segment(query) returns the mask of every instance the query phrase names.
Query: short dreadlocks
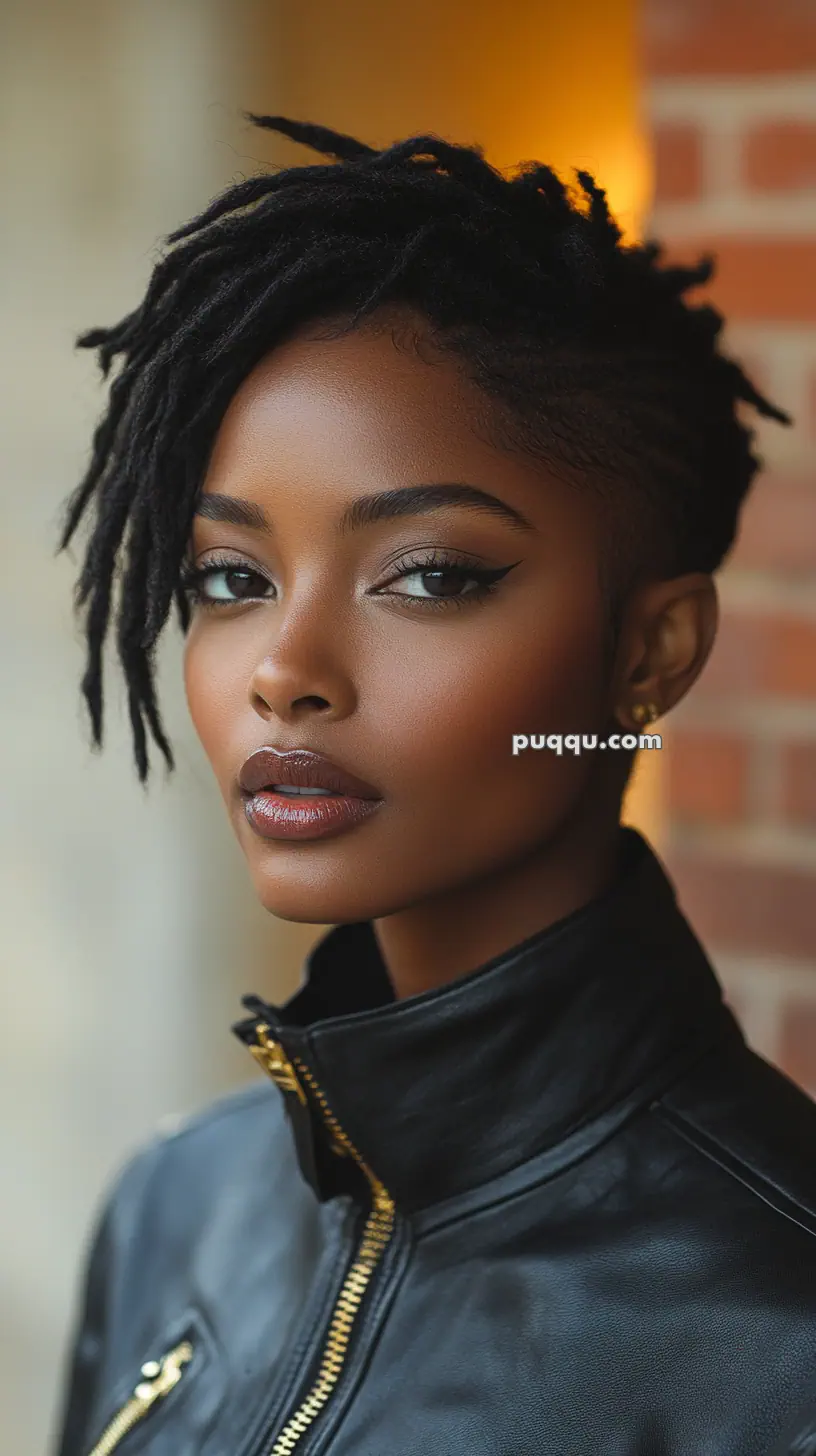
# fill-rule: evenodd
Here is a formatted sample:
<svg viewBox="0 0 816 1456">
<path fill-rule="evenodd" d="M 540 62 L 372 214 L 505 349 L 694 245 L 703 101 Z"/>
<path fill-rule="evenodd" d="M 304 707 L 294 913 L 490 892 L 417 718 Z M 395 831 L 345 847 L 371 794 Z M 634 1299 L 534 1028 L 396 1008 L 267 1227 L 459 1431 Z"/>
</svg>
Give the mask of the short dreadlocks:
<svg viewBox="0 0 816 1456">
<path fill-rule="evenodd" d="M 87 472 L 66 502 L 58 553 L 66 548 L 93 497 L 96 515 L 74 594 L 74 613 L 86 604 L 87 665 L 81 684 L 97 749 L 102 743 L 102 655 L 115 577 L 121 574 L 116 643 L 126 681 L 136 763 L 142 785 L 149 775 L 145 719 L 171 770 L 175 765 L 156 702 L 153 675 L 155 645 L 175 599 L 182 632 L 187 633 L 191 608 L 180 576 L 195 504 L 217 429 L 236 388 L 265 354 L 310 320 L 337 319 L 349 330 L 380 306 L 406 304 L 426 319 L 428 335 L 457 355 L 491 403 L 500 442 L 598 486 L 605 481 L 619 542 L 633 520 L 650 568 L 668 575 L 717 568 L 733 542 L 741 503 L 761 462 L 752 452 L 753 432 L 737 417 L 740 400 L 786 425 L 792 418 L 757 392 L 737 363 L 717 351 L 723 319 L 712 306 L 689 307 L 681 295 L 712 277 L 715 260 L 708 254 L 694 267 L 657 267 L 664 248 L 656 242 L 627 246 L 591 173 L 575 170 L 583 194 L 571 192 L 548 165 L 527 161 L 509 180 L 486 161 L 481 148 L 452 144 L 432 134 L 414 136 L 381 150 L 322 126 L 246 112 L 246 119 L 311 147 L 334 162 L 277 169 L 231 185 L 194 219 L 169 235 L 140 306 L 114 326 L 80 334 L 77 346 L 95 349 L 105 379 L 116 356 L 123 358 L 94 434 Z"/>
</svg>

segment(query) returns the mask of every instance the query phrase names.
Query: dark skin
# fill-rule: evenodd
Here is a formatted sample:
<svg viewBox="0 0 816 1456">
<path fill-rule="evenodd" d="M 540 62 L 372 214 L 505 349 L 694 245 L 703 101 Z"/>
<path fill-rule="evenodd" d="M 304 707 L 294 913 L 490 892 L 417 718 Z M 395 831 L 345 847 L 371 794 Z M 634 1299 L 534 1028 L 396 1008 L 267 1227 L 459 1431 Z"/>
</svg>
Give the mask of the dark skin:
<svg viewBox="0 0 816 1456">
<path fill-rule="evenodd" d="M 453 980 L 598 896 L 615 872 L 627 753 L 510 752 L 513 734 L 643 731 L 631 714 L 634 704 L 655 703 L 663 715 L 686 693 L 705 663 L 717 628 L 716 594 L 710 576 L 701 573 L 644 582 L 629 596 L 615 653 L 610 657 L 599 571 L 604 534 L 592 494 L 488 439 L 485 398 L 451 356 L 405 344 L 379 316 L 341 339 L 321 340 L 307 327 L 268 354 L 239 387 L 219 427 L 202 492 L 243 498 L 262 508 L 271 529 L 214 521 L 195 515 L 189 559 L 203 566 L 217 553 L 249 577 L 221 572 L 204 585 L 227 606 L 195 605 L 185 647 L 184 672 L 188 705 L 263 906 L 284 919 L 324 925 L 370 919 L 398 1000 Z M 246 820 L 236 776 L 246 756 L 261 746 L 313 748 L 374 785 L 385 800 L 371 817 L 329 838 L 303 842 L 261 839 Z M 454 503 L 340 532 L 339 516 L 360 495 L 432 482 L 465 482 L 495 496 L 528 524 Z M 410 565 L 431 551 L 465 567 L 511 568 L 480 601 L 467 574 Z"/>
</svg>

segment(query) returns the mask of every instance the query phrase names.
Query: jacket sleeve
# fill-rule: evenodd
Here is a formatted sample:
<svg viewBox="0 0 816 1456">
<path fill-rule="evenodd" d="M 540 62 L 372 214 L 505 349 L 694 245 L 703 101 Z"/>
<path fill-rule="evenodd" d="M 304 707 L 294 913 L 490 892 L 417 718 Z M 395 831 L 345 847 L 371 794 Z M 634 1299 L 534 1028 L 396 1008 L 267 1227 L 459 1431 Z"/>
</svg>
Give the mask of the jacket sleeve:
<svg viewBox="0 0 816 1456">
<path fill-rule="evenodd" d="M 91 1430 L 98 1389 L 117 1319 L 121 1318 L 122 1294 L 120 1285 L 127 1268 L 127 1251 L 144 1214 L 145 1204 L 154 1174 L 160 1166 L 167 1138 L 161 1135 L 153 1137 L 127 1160 L 114 1179 L 91 1228 L 80 1276 L 80 1287 L 63 1375 L 63 1385 L 51 1456 L 86 1456 L 96 1434 Z"/>
<path fill-rule="evenodd" d="M 110 1271 L 111 1249 L 112 1200 L 108 1200 L 93 1228 L 85 1258 L 78 1310 L 74 1318 L 74 1327 L 64 1374 L 61 1407 L 59 1411 L 55 1441 L 52 1448 L 54 1456 L 85 1456 L 89 1446 L 88 1426 L 105 1344 L 107 1299 Z"/>
</svg>

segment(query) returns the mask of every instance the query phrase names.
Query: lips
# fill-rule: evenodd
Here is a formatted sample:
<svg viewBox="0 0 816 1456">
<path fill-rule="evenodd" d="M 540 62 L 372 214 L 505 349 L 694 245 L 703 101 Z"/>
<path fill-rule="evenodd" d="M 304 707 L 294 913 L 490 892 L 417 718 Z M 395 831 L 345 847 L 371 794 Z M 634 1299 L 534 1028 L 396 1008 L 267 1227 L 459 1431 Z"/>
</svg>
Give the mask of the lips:
<svg viewBox="0 0 816 1456">
<path fill-rule="evenodd" d="M 372 785 L 341 767 L 320 753 L 306 749 L 280 750 L 265 746 L 250 755 L 243 764 L 237 780 L 242 791 L 250 794 L 279 785 L 316 789 L 322 788 L 344 796 L 368 800 L 379 800 L 383 796 Z"/>
</svg>

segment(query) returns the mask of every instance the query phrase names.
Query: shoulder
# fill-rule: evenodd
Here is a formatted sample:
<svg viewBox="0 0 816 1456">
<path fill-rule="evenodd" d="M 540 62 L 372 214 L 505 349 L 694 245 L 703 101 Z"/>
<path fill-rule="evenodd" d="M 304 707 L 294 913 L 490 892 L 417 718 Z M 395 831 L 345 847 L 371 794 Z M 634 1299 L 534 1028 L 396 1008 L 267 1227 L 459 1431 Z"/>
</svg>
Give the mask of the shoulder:
<svg viewBox="0 0 816 1456">
<path fill-rule="evenodd" d="M 739 1033 L 704 1059 L 655 1103 L 652 1110 L 704 1163 L 723 1197 L 728 1189 L 737 1197 L 749 1194 L 781 1236 L 788 1236 L 796 1224 L 811 1246 L 808 1251 L 816 1259 L 816 1102 L 781 1070 L 750 1047 Z"/>
<path fill-rule="evenodd" d="M 190 1213 L 205 1206 L 211 1208 L 220 1190 L 265 1182 L 282 1160 L 291 1157 L 291 1138 L 286 1136 L 286 1119 L 279 1093 L 267 1080 L 233 1090 L 189 1116 L 171 1116 L 162 1120 L 151 1137 L 127 1159 L 109 1188 L 105 1204 L 106 1219 L 126 1241 L 158 1201 L 164 1209 L 181 1208 Z"/>
<path fill-rule="evenodd" d="M 276 1122 L 282 1107 L 281 1098 L 268 1079 L 263 1078 L 225 1094 L 192 1114 L 169 1114 L 158 1123 L 152 1143 L 153 1147 L 191 1152 L 202 1144 L 206 1145 L 225 1137 L 230 1139 L 256 1136 L 265 1129 L 271 1119 Z"/>
</svg>

